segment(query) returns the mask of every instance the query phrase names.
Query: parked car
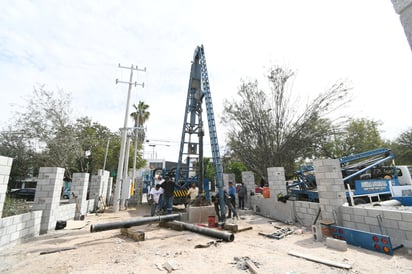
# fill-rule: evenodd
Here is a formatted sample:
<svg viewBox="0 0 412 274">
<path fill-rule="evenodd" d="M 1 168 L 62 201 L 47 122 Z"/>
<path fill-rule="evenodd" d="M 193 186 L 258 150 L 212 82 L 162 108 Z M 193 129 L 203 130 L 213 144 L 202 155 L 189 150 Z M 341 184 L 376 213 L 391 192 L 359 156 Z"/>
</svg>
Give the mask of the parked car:
<svg viewBox="0 0 412 274">
<path fill-rule="evenodd" d="M 33 201 L 35 196 L 35 193 L 36 189 L 34 188 L 22 188 L 24 189 L 20 189 L 14 190 L 10 192 L 10 196 L 13 198 L 19 199 L 23 199 L 29 201 Z"/>
</svg>

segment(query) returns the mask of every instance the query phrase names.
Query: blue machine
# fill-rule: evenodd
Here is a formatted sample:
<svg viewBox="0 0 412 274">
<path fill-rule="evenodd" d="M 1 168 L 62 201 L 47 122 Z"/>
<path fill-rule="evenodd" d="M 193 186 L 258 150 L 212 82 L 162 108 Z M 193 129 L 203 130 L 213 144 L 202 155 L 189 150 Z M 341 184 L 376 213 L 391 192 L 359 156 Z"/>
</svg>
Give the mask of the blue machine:
<svg viewBox="0 0 412 274">
<path fill-rule="evenodd" d="M 178 163 L 175 174 L 175 178 L 176 182 L 181 182 L 186 183 L 186 178 L 192 178 L 196 176 L 200 193 L 204 191 L 203 186 L 204 177 L 203 150 L 203 141 L 204 131 L 202 114 L 203 108 L 202 109 L 203 100 L 205 101 L 211 149 L 215 173 L 216 184 L 219 190 L 219 196 L 222 197 L 221 205 L 222 215 L 224 215 L 223 186 L 223 167 L 220 155 L 215 121 L 207 68 L 205 54 L 203 46 L 198 46 L 195 50 L 191 67 L 184 119 L 181 140 Z"/>
<path fill-rule="evenodd" d="M 379 234 L 347 228 L 342 226 L 330 225 L 331 233 L 333 238 L 346 241 L 348 244 L 360 247 L 389 255 L 393 255 L 393 250 L 397 248 L 392 248 L 390 237 L 386 235 Z"/>
<path fill-rule="evenodd" d="M 390 149 L 383 148 L 373 150 L 348 156 L 339 159 L 342 169 L 343 183 L 345 184 L 345 188 L 349 187 L 353 194 L 355 204 L 370 202 L 373 197 L 378 197 L 382 200 L 390 199 L 391 195 L 391 186 L 395 186 L 399 185 L 399 181 L 397 177 L 397 171 L 395 166 L 382 167 L 382 164 L 394 158 L 394 154 Z M 306 200 L 312 202 L 319 202 L 318 192 L 316 190 L 316 180 L 314 174 L 314 168 L 310 165 L 302 166 L 300 170 L 296 172 L 297 179 L 294 183 L 287 186 L 288 191 L 291 196 L 299 200 Z M 349 191 L 347 193 L 348 201 L 350 196 Z"/>
</svg>

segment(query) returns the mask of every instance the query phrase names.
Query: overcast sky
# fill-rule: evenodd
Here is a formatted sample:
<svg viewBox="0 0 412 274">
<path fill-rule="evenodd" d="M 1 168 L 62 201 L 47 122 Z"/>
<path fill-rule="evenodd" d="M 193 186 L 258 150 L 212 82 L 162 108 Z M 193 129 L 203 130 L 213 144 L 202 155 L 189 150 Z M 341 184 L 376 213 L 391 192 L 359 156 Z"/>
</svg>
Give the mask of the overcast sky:
<svg viewBox="0 0 412 274">
<path fill-rule="evenodd" d="M 72 117 L 87 116 L 116 132 L 124 123 L 127 92 L 127 85 L 115 83 L 115 78 L 128 82 L 130 71 L 118 68 L 118 64 L 125 66 L 136 65 L 140 68 L 146 67 L 148 71 L 135 73 L 133 80 L 144 84 L 144 88 L 135 86 L 132 91 L 132 104 L 141 100 L 149 105 L 151 116 L 147 124 L 147 136 L 156 147 L 147 147 L 146 151 L 155 151 L 158 157 L 177 162 L 191 63 L 195 47 L 204 44 L 220 147 L 224 146 L 224 129 L 220 122 L 223 100 L 235 97 L 242 78 L 261 79 L 267 68 L 276 63 L 297 71 L 293 86 L 293 93 L 312 98 L 340 79 L 349 79 L 354 86 L 352 104 L 344 110 L 354 118 L 367 118 L 382 122 L 382 137 L 392 140 L 412 126 L 410 120 L 412 73 L 412 54 L 398 16 L 395 12 L 390 0 L 357 0 L 335 1 L 328 0 L 264 1 L 87 1 L 29 1 L 1 0 L 0 5 L 0 77 L 1 89 L 0 112 L 0 126 L 5 129 L 18 103 L 31 94 L 34 86 L 44 83 L 49 90 L 62 89 L 72 94 L 74 111 Z"/>
</svg>

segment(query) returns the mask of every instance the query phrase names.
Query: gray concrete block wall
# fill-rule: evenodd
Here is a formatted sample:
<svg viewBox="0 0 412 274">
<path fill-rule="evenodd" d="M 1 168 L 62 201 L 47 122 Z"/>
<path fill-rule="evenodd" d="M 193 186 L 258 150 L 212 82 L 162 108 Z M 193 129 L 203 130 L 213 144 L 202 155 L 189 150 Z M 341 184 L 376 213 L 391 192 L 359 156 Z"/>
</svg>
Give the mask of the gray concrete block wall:
<svg viewBox="0 0 412 274">
<path fill-rule="evenodd" d="M 294 220 L 300 224 L 309 227 L 312 225 L 316 218 L 320 205 L 319 203 L 308 202 L 304 201 L 289 201 L 286 203 L 288 203 L 292 204 L 292 208 Z M 320 216 L 317 222 L 317 224 L 320 220 Z"/>
<path fill-rule="evenodd" d="M 40 233 L 47 233 L 51 229 L 55 227 L 56 213 L 60 205 L 60 201 L 61 191 L 63 185 L 64 169 L 56 167 L 41 167 L 39 171 L 36 192 L 33 206 L 33 210 L 43 210 L 42 219 Z"/>
<path fill-rule="evenodd" d="M 39 173 L 35 197 L 32 210 L 31 212 L 4 218 L 0 218 L 0 250 L 4 248 L 15 244 L 24 239 L 35 237 L 47 232 L 55 227 L 57 220 L 68 220 L 74 218 L 76 208 L 76 204 L 69 204 L 60 206 L 61 190 L 63 185 L 64 169 L 55 167 L 41 167 Z M 9 175 L 11 169 L 12 159 L 0 156 L 0 194 L 1 208 L 3 208 Z M 86 208 L 93 209 L 94 204 L 94 200 L 90 201 L 86 203 Z M 72 190 L 76 191 L 76 185 Z M 87 189 L 87 185 L 83 188 Z M 82 179 L 87 182 L 85 178 Z"/>
<path fill-rule="evenodd" d="M 268 169 L 267 167 L 268 178 L 269 188 L 271 195 L 271 197 L 276 197 L 280 193 L 284 195 L 288 194 L 287 193 L 286 189 L 286 185 L 285 172 L 283 167 L 269 167 Z"/>
<path fill-rule="evenodd" d="M 56 222 L 59 220 L 61 220 L 65 221 L 74 219 L 75 215 L 76 208 L 76 204 L 65 204 L 67 205 L 62 205 L 57 208 L 54 213 L 55 213 L 52 220 L 51 221 L 53 225 L 54 223 L 53 227 L 54 229 Z"/>
<path fill-rule="evenodd" d="M 251 197 L 251 201 L 254 212 L 259 215 L 269 218 L 287 223 L 292 223 L 294 219 L 292 215 L 293 214 L 292 207 L 292 203 L 286 203 L 278 202 L 276 198 L 270 197 L 272 198 L 265 198 L 261 195 L 256 195 Z"/>
<path fill-rule="evenodd" d="M 250 196 L 251 190 L 254 194 L 256 185 L 255 182 L 255 178 L 253 172 L 249 171 L 245 171 L 241 173 L 242 177 L 242 181 L 246 187 L 247 189 L 247 196 L 245 200 L 245 207 L 250 209 L 252 208 L 251 199 L 251 194 Z"/>
<path fill-rule="evenodd" d="M 33 211 L 28 213 L 17 215 L 12 216 L 0 219 L 0 251 L 6 248 L 14 245 L 20 242 L 25 239 L 39 236 L 41 223 L 42 211 Z"/>
<path fill-rule="evenodd" d="M 407 40 L 409 44 L 411 49 L 412 49 L 412 0 L 392 0 L 392 3 L 394 7 L 396 13 L 400 15 L 400 20 L 405 32 Z"/>
<path fill-rule="evenodd" d="M 338 159 L 324 159 L 314 161 L 314 170 L 315 174 L 320 205 L 323 219 L 334 220 L 334 212 L 338 211 L 340 206 L 346 202 L 346 194 L 342 178 L 341 167 Z"/>
<path fill-rule="evenodd" d="M 106 199 L 107 191 L 107 187 L 109 180 L 109 175 L 110 175 L 109 171 L 102 170 L 98 170 L 98 174 L 96 175 L 92 175 L 91 178 L 89 190 L 89 198 L 98 200 L 100 195 L 101 196 L 102 196 L 104 200 Z"/>
<path fill-rule="evenodd" d="M 86 209 L 87 207 L 87 212 L 93 212 L 95 209 L 95 201 L 94 199 L 90 199 L 86 201 L 87 206 Z"/>
<path fill-rule="evenodd" d="M 73 176 L 72 181 L 71 192 L 74 193 L 75 197 L 74 198 L 72 194 L 70 197 L 70 203 L 77 203 L 78 205 L 76 208 L 75 218 L 80 216 L 81 215 L 86 215 L 88 211 L 87 210 L 87 200 L 86 202 L 89 179 L 89 173 L 74 173 Z"/>
<path fill-rule="evenodd" d="M 108 192 L 107 193 L 109 181 L 110 176 L 110 172 L 106 170 L 99 169 L 98 172 L 99 175 L 101 176 L 102 184 L 101 194 L 99 195 L 103 196 L 104 199 L 106 199 Z"/>
<path fill-rule="evenodd" d="M 0 156 L 0 218 L 2 215 L 3 209 L 5 201 L 8 183 L 9 179 L 9 175 L 11 170 L 13 159 L 8 157 Z"/>
<path fill-rule="evenodd" d="M 359 205 L 354 207 L 346 206 L 342 206 L 340 210 L 342 217 L 342 226 L 350 228 L 365 231 L 373 233 L 382 234 L 390 236 L 393 247 L 398 246 L 405 241 L 412 241 L 412 212 L 409 208 L 405 208 L 369 207 Z M 378 215 L 382 218 L 380 223 L 378 220 Z"/>
</svg>

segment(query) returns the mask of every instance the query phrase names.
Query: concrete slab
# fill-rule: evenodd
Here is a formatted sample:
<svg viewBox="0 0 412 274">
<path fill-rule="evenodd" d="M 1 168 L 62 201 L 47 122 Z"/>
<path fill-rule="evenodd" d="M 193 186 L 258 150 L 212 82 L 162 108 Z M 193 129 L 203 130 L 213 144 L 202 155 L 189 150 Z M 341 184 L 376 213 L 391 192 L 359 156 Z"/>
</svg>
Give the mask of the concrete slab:
<svg viewBox="0 0 412 274">
<path fill-rule="evenodd" d="M 216 217 L 214 206 L 210 206 L 198 206 L 200 207 L 191 206 L 187 208 L 188 220 L 189 223 L 207 223 L 208 221 L 208 217 L 210 216 L 214 216 Z"/>
</svg>

